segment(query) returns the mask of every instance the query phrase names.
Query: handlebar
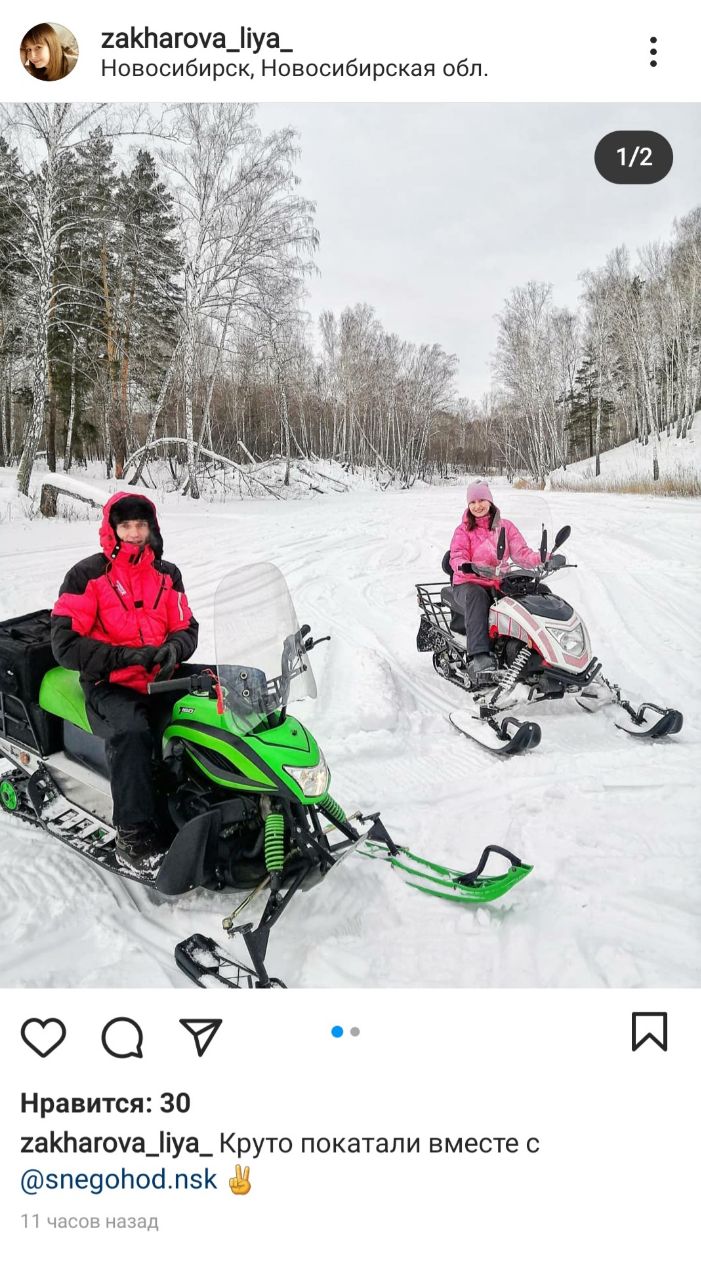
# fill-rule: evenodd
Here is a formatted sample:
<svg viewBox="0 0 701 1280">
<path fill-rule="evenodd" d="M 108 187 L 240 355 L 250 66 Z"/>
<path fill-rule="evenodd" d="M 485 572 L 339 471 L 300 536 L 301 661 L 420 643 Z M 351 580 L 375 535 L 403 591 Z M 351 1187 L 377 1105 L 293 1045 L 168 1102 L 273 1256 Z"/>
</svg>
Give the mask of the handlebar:
<svg viewBox="0 0 701 1280">
<path fill-rule="evenodd" d="M 331 636 L 324 636 L 317 639 L 312 638 L 310 625 L 305 624 L 296 632 L 286 638 L 281 658 L 281 675 L 268 681 L 268 692 L 276 697 L 280 705 L 285 705 L 289 694 L 289 687 L 292 680 L 305 671 L 304 656 L 313 648 L 322 642 L 330 640 Z M 148 695 L 157 695 L 163 693 L 193 693 L 213 696 L 219 688 L 218 678 L 211 671 L 163 680 L 157 678 L 147 684 Z M 265 682 L 265 673 L 259 672 L 263 679 Z"/>
<path fill-rule="evenodd" d="M 211 693 L 214 687 L 214 678 L 210 675 L 202 674 L 165 680 L 158 680 L 147 683 L 147 691 L 149 695 L 170 692 L 182 692 Z"/>
<path fill-rule="evenodd" d="M 476 566 L 470 563 L 464 563 L 459 566 L 460 572 L 487 579 L 494 578 L 502 580 L 511 576 L 525 576 L 539 579 L 561 569 L 579 567 L 574 563 L 569 562 L 563 565 L 551 565 L 550 560 L 535 566 L 521 566 L 514 564 L 503 570 L 498 564 L 493 565 L 480 565 Z"/>
<path fill-rule="evenodd" d="M 513 566 L 500 576 L 502 580 L 512 576 L 527 577 L 533 577 L 539 581 L 543 578 L 553 573 L 565 568 L 579 567 L 575 564 L 570 562 L 562 565 L 551 565 L 550 560 L 531 568 L 527 567 Z"/>
<path fill-rule="evenodd" d="M 190 678 L 175 679 L 149 682 L 147 686 L 147 690 L 149 695 L 167 692 L 180 691 L 191 691 L 191 682 Z"/>
</svg>

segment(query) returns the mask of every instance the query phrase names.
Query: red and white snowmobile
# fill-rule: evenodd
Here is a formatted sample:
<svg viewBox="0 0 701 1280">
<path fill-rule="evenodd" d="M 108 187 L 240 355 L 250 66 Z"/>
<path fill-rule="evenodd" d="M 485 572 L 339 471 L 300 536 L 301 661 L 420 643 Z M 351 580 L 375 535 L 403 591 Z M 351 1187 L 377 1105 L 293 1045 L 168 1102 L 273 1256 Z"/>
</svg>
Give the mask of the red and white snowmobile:
<svg viewBox="0 0 701 1280">
<path fill-rule="evenodd" d="M 507 713 L 520 705 L 569 697 L 587 712 L 612 704 L 627 715 L 616 720 L 617 726 L 632 735 L 657 740 L 679 732 L 684 721 L 680 711 L 645 702 L 636 709 L 602 673 L 600 661 L 594 656 L 587 628 L 572 606 L 548 588 L 544 579 L 560 569 L 577 567 L 547 560 L 547 536 L 544 530 L 540 548 L 541 564 L 535 568 L 523 568 L 503 562 L 505 542 L 503 529 L 497 544 L 497 565 L 464 565 L 463 570 L 500 583 L 498 588 L 488 587 L 493 597 L 488 619 L 491 649 L 496 665 L 488 684 L 474 684 L 468 669 L 464 618 L 451 586 L 444 582 L 416 584 L 421 619 L 417 639 L 418 651 L 432 651 L 434 668 L 442 677 L 464 689 L 472 697 L 470 711 L 449 714 L 453 726 L 491 751 L 514 755 L 535 748 L 541 740 L 540 724 Z M 564 525 L 555 538 L 553 552 L 565 542 L 572 529 Z M 453 580 L 447 552 L 441 566 Z"/>
</svg>

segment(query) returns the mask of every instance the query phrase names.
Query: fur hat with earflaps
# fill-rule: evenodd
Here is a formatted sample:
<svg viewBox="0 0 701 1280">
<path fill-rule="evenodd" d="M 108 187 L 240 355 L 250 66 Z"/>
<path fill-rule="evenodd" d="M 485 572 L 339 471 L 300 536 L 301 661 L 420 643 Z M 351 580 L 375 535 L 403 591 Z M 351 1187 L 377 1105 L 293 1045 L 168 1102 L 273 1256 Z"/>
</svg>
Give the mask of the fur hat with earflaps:
<svg viewBox="0 0 701 1280">
<path fill-rule="evenodd" d="M 146 520 L 149 526 L 149 544 L 153 550 L 156 560 L 161 559 L 163 552 L 163 541 L 159 525 L 155 506 L 149 498 L 140 494 L 119 493 L 105 505 L 104 512 L 108 519 L 109 525 L 115 536 L 118 523 L 133 520 Z M 120 544 L 116 539 L 115 548 Z M 106 549 L 103 542 L 103 551 Z"/>
</svg>

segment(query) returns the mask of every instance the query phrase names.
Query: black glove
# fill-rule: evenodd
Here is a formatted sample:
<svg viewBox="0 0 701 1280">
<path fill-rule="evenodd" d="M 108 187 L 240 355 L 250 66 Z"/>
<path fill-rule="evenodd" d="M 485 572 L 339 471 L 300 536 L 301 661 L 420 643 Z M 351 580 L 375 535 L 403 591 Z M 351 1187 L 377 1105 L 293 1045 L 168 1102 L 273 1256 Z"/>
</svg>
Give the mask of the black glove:
<svg viewBox="0 0 701 1280">
<path fill-rule="evenodd" d="M 560 569 L 566 565 L 566 556 L 558 553 L 550 556 L 548 563 L 551 568 L 556 569 Z"/>
<path fill-rule="evenodd" d="M 466 574 L 473 572 L 473 567 L 471 563 L 464 563 L 459 566 L 459 572 Z"/>
<path fill-rule="evenodd" d="M 179 657 L 178 647 L 172 643 L 166 643 L 155 652 L 154 665 L 159 665 L 160 669 L 156 680 L 166 680 L 171 677 L 178 663 Z"/>
<path fill-rule="evenodd" d="M 115 670 L 131 666 L 140 666 L 149 671 L 155 664 L 157 651 L 157 646 L 130 647 L 126 646 L 115 646 Z"/>
</svg>

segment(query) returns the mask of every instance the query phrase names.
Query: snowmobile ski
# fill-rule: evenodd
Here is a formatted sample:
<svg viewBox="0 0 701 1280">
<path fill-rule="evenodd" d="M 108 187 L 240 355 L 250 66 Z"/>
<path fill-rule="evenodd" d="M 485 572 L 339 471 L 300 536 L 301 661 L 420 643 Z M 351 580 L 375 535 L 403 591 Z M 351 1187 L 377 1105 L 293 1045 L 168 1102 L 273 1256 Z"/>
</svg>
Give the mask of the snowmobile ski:
<svg viewBox="0 0 701 1280">
<path fill-rule="evenodd" d="M 460 871 L 421 857 L 405 847 L 396 844 L 381 819 L 379 811 L 365 816 L 359 810 L 345 819 L 348 823 L 357 821 L 371 824 L 363 840 L 355 844 L 352 851 L 375 860 L 387 862 L 400 874 L 407 884 L 433 896 L 469 903 L 490 901 L 506 893 L 532 870 L 532 866 L 523 862 L 503 846 L 490 844 L 483 851 L 476 869 L 472 872 Z M 482 876 L 483 872 L 491 853 L 497 853 L 505 857 L 511 864 L 509 871 L 498 876 Z"/>
<path fill-rule="evenodd" d="M 643 703 L 635 714 L 628 721 L 616 720 L 616 727 L 635 737 L 643 737 L 656 740 L 678 733 L 683 725 L 683 716 L 681 712 L 670 708 L 665 709 L 651 703 Z M 646 717 L 646 712 L 654 712 L 654 718 Z"/>
<path fill-rule="evenodd" d="M 538 746 L 541 740 L 541 726 L 533 721 L 522 721 L 512 716 L 507 716 L 498 721 L 494 715 L 479 717 L 467 713 L 451 712 L 449 716 L 450 723 L 461 733 L 496 754 L 511 755 L 521 754 Z"/>
<path fill-rule="evenodd" d="M 201 988 L 209 988 L 221 985 L 234 989 L 250 989 L 264 986 L 271 987 L 284 988 L 285 984 L 278 979 L 270 979 L 265 983 L 261 982 L 258 975 L 254 969 L 236 960 L 226 952 L 212 939 L 201 934 L 194 934 L 176 945 L 174 954 L 177 965 L 185 975 Z"/>
<path fill-rule="evenodd" d="M 631 736 L 658 740 L 680 732 L 683 726 L 683 714 L 678 710 L 647 702 L 643 703 L 637 708 L 629 701 L 622 697 L 620 687 L 600 675 L 593 686 L 584 692 L 576 700 L 578 705 L 588 712 L 595 712 L 603 707 L 612 705 L 627 712 L 628 719 L 616 719 L 615 725 Z"/>
<path fill-rule="evenodd" d="M 533 870 L 532 865 L 526 864 L 501 845 L 489 845 L 484 849 L 476 868 L 471 872 L 463 872 L 423 858 L 413 853 L 407 847 L 395 846 L 396 853 L 388 852 L 382 844 L 371 840 L 358 852 L 363 856 L 389 862 L 408 884 L 431 896 L 472 904 L 492 901 L 506 893 Z M 512 864 L 506 873 L 486 876 L 482 874 L 492 853 L 500 854 Z"/>
</svg>

